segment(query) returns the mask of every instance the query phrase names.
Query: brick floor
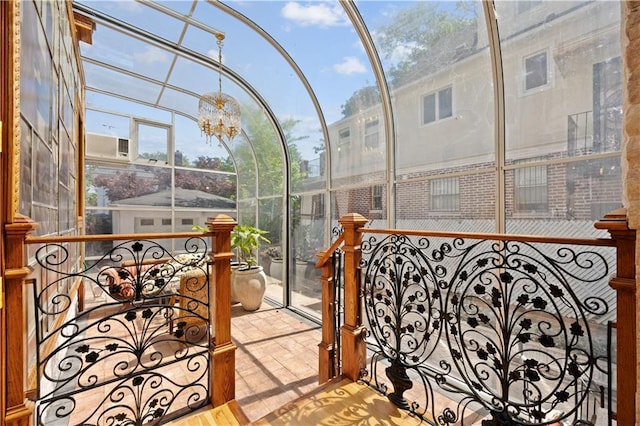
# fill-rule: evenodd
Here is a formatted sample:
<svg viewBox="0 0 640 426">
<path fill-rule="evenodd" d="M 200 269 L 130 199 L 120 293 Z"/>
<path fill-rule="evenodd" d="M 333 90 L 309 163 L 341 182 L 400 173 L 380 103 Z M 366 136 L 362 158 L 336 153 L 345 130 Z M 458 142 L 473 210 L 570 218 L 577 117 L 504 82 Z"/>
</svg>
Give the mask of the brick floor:
<svg viewBox="0 0 640 426">
<path fill-rule="evenodd" d="M 236 401 L 251 421 L 256 420 L 287 403 L 318 387 L 318 344 L 321 338 L 320 326 L 288 310 L 272 306 L 265 302 L 259 310 L 252 312 L 244 312 L 240 305 L 234 305 L 232 309 L 232 340 L 237 345 L 236 358 Z"/>
</svg>

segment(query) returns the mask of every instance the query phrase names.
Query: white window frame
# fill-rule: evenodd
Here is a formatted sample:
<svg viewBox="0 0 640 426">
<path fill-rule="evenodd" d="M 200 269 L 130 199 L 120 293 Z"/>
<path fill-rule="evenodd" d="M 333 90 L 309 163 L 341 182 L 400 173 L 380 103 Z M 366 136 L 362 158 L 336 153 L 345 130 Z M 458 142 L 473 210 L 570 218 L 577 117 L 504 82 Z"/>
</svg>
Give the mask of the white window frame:
<svg viewBox="0 0 640 426">
<path fill-rule="evenodd" d="M 365 121 L 364 126 L 364 145 L 365 149 L 372 150 L 379 149 L 380 143 L 379 118 L 373 118 Z"/>
<path fill-rule="evenodd" d="M 453 90 L 452 84 L 447 86 L 443 87 L 436 91 L 432 92 L 426 94 L 421 97 L 421 103 L 420 107 L 421 115 L 421 125 L 427 125 L 453 117 L 454 115 Z M 425 100 L 430 97 L 434 97 L 434 119 L 427 121 L 425 115 Z M 447 91 L 449 91 L 450 110 L 448 115 L 444 116 L 441 107 L 441 95 Z"/>
<path fill-rule="evenodd" d="M 550 62 L 549 60 L 550 56 L 548 50 L 543 50 L 523 57 L 523 63 L 522 61 L 523 72 L 522 89 L 525 94 L 539 91 L 550 86 L 552 77 L 550 69 Z M 527 78 L 530 73 L 527 67 L 527 61 L 544 54 L 545 60 L 545 82 L 541 84 L 531 87 L 527 87 Z M 533 72 L 538 70 L 532 70 Z"/>
<path fill-rule="evenodd" d="M 350 127 L 346 127 L 338 130 L 338 155 L 343 156 L 347 155 L 349 148 L 351 140 L 351 131 Z"/>
</svg>

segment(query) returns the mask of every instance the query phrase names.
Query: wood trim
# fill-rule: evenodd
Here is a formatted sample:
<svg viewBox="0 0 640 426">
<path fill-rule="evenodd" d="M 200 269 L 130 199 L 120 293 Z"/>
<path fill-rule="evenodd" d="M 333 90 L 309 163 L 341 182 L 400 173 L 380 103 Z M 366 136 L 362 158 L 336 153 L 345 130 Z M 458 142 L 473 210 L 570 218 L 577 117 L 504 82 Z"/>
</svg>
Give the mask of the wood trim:
<svg viewBox="0 0 640 426">
<path fill-rule="evenodd" d="M 237 222 L 229 216 L 224 214 L 220 214 L 213 218 L 208 220 L 206 224 L 211 232 L 211 257 L 213 261 L 213 272 L 209 278 L 210 294 L 216 304 L 211 308 L 210 317 L 213 323 L 215 340 L 210 355 L 212 372 L 211 395 L 211 403 L 213 407 L 217 407 L 235 399 L 235 354 L 237 347 L 231 340 L 231 260 L 233 256 L 231 249 L 231 233 Z"/>
<path fill-rule="evenodd" d="M 498 241 L 511 241 L 560 244 L 594 246 L 604 246 L 615 247 L 616 243 L 614 239 L 601 238 L 593 239 L 572 238 L 550 237 L 531 235 L 505 234 L 477 233 L 464 233 L 441 231 L 425 231 L 401 229 L 383 229 L 361 228 L 357 231 L 361 233 L 380 234 L 399 234 L 411 236 L 457 238 L 461 238 Z"/>
<path fill-rule="evenodd" d="M 103 241 L 130 240 L 157 239 L 172 239 L 176 238 L 205 237 L 211 233 L 199 232 L 177 232 L 175 233 L 145 233 L 123 234 L 106 234 L 84 235 L 60 235 L 44 237 L 28 237 L 25 241 L 26 244 L 55 244 L 67 242 L 80 242 Z"/>
</svg>

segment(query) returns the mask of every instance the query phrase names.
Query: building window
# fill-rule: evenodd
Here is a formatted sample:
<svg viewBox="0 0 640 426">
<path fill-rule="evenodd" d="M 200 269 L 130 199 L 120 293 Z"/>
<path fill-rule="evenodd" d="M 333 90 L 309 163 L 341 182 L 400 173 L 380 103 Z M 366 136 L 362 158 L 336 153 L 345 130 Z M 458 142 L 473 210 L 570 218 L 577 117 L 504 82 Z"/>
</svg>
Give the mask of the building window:
<svg viewBox="0 0 640 426">
<path fill-rule="evenodd" d="M 143 218 L 141 219 L 140 220 L 140 225 L 143 226 L 154 226 L 154 219 L 149 219 Z"/>
<path fill-rule="evenodd" d="M 525 90 L 531 90 L 546 85 L 548 80 L 547 52 L 542 52 L 525 58 Z"/>
<path fill-rule="evenodd" d="M 350 140 L 350 128 L 344 128 L 339 131 L 338 146 L 338 152 L 339 156 L 346 156 L 349 148 Z"/>
<path fill-rule="evenodd" d="M 181 225 L 186 226 L 192 226 L 194 223 L 194 219 L 192 218 L 182 218 L 181 221 Z"/>
<path fill-rule="evenodd" d="M 452 87 L 448 87 L 422 97 L 422 111 L 423 115 L 422 120 L 422 124 L 426 124 L 450 117 L 453 115 L 452 95 Z"/>
<path fill-rule="evenodd" d="M 162 222 L 162 226 L 170 226 L 172 224 L 172 220 L 169 218 L 170 219 L 164 218 L 163 217 L 161 224 Z"/>
<path fill-rule="evenodd" d="M 459 177 L 453 177 L 449 178 L 435 179 L 430 181 L 431 201 L 431 211 L 443 211 L 448 212 L 455 211 L 459 211 L 460 207 L 459 192 Z"/>
<path fill-rule="evenodd" d="M 515 183 L 514 188 L 515 192 L 514 197 L 516 212 L 548 212 L 547 175 L 547 166 L 535 166 L 533 167 L 528 167 L 515 170 Z"/>
<path fill-rule="evenodd" d="M 376 185 L 371 187 L 371 210 L 383 210 L 383 185 Z"/>
<path fill-rule="evenodd" d="M 379 119 L 372 119 L 365 122 L 364 135 L 364 142 L 365 148 L 372 149 L 377 149 L 379 146 Z"/>
</svg>

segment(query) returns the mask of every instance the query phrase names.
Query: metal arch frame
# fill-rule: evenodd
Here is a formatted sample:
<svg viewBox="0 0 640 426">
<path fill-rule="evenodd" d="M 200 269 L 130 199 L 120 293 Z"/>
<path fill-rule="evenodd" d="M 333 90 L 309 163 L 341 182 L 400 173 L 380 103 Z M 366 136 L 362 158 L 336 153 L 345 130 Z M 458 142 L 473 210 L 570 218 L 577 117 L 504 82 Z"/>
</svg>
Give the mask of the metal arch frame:
<svg viewBox="0 0 640 426">
<path fill-rule="evenodd" d="M 380 92 L 382 109 L 385 122 L 386 153 L 387 215 L 387 226 L 392 227 L 395 223 L 396 218 L 395 199 L 396 178 L 395 161 L 396 134 L 395 130 L 393 108 L 388 84 L 380 58 L 370 33 L 354 1 L 352 0 L 339 0 L 352 23 L 363 44 L 363 47 L 370 61 L 378 86 Z"/>
<path fill-rule="evenodd" d="M 330 193 L 329 189 L 331 180 L 331 158 L 329 146 L 329 133 L 324 114 L 317 98 L 308 80 L 298 65 L 288 53 L 271 35 L 255 22 L 243 14 L 218 0 L 206 0 L 209 4 L 234 17 L 252 29 L 280 53 L 281 55 L 294 71 L 305 88 L 310 99 L 317 113 L 323 136 L 325 148 L 325 170 L 326 176 L 324 194 Z M 290 159 L 287 140 L 280 129 L 282 147 L 285 157 L 284 159 L 287 166 L 285 172 L 285 193 L 283 194 L 284 210 L 287 214 L 283 215 L 284 219 L 284 229 L 289 229 L 289 225 L 290 221 L 288 213 L 291 207 L 290 198 L 292 194 L 291 187 Z M 283 288 L 283 302 L 284 306 L 289 306 L 291 302 L 290 292 L 288 288 Z M 288 233 L 283 243 L 283 252 L 288 253 L 290 248 Z M 284 272 L 288 282 L 288 267 Z M 329 222 L 326 227 L 329 228 Z"/>
<path fill-rule="evenodd" d="M 504 203 L 506 198 L 505 189 L 505 160 L 506 132 L 504 86 L 502 55 L 497 17 L 495 10 L 495 5 L 493 0 L 483 0 L 482 5 L 487 29 L 488 45 L 491 61 L 494 90 L 495 161 L 496 184 L 495 193 L 496 198 L 495 209 L 496 233 L 506 233 L 506 220 Z"/>
</svg>

